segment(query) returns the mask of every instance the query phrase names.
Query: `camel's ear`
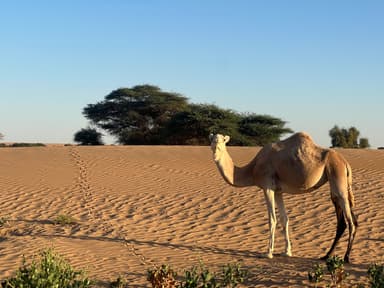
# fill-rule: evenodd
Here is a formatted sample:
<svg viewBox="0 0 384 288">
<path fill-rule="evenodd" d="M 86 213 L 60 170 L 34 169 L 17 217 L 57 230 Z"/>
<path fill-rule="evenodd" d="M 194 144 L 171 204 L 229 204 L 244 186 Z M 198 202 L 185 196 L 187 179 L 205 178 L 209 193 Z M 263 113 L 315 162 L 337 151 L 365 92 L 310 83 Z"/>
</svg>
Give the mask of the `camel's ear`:
<svg viewBox="0 0 384 288">
<path fill-rule="evenodd" d="M 230 136 L 226 135 L 225 137 L 224 135 L 224 143 L 228 143 L 230 139 Z"/>
</svg>

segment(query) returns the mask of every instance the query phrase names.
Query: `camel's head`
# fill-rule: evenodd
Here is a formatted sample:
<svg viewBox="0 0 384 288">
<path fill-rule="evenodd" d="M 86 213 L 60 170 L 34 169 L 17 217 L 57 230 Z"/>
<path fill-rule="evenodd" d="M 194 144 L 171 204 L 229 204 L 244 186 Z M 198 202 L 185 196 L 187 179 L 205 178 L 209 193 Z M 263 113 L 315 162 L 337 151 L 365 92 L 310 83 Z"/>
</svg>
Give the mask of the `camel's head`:
<svg viewBox="0 0 384 288">
<path fill-rule="evenodd" d="M 228 143 L 230 139 L 230 136 L 226 136 L 219 134 L 210 134 L 209 138 L 211 143 L 211 148 L 214 154 L 214 160 L 217 161 L 219 160 L 222 154 L 222 153 L 226 151 L 226 143 Z"/>
</svg>

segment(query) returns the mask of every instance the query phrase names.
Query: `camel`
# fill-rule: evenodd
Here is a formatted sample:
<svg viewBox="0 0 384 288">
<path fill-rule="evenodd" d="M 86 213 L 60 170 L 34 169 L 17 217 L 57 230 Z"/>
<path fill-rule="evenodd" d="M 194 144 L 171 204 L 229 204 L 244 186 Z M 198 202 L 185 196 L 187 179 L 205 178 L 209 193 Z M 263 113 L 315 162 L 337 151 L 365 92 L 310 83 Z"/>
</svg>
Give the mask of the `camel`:
<svg viewBox="0 0 384 288">
<path fill-rule="evenodd" d="M 220 134 L 210 135 L 211 146 L 214 160 L 222 176 L 227 183 L 236 187 L 256 186 L 263 189 L 268 211 L 270 236 L 266 257 L 273 258 L 275 231 L 277 223 L 275 209 L 275 203 L 278 209 L 285 239 L 285 256 L 292 256 L 291 245 L 288 228 L 289 221 L 283 199 L 283 193 L 291 194 L 308 193 L 313 192 L 329 181 L 332 202 L 335 208 L 337 220 L 337 229 L 335 237 L 330 249 L 322 259 L 327 259 L 333 252 L 339 240 L 343 234 L 348 224 L 349 234 L 347 249 L 344 258 L 345 263 L 349 263 L 350 254 L 358 225 L 357 220 L 352 210 L 354 203 L 354 197 L 352 191 L 352 172 L 349 164 L 342 155 L 332 149 L 326 149 L 316 145 L 308 134 L 299 132 L 282 141 L 264 146 L 249 164 L 242 167 L 235 166 L 226 148 L 226 143 L 230 141 L 230 136 L 224 136 Z"/>
</svg>

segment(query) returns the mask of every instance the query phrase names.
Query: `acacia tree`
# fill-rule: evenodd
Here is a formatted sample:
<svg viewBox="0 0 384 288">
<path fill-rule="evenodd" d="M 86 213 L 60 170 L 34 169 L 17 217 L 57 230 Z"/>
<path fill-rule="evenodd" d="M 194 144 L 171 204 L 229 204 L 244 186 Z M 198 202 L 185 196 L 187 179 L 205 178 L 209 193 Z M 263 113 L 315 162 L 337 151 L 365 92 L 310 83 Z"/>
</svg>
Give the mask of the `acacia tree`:
<svg viewBox="0 0 384 288">
<path fill-rule="evenodd" d="M 231 135 L 233 140 L 232 144 L 236 143 L 240 144 L 238 140 L 235 140 L 240 138 L 237 124 L 239 120 L 239 116 L 235 111 L 220 108 L 215 105 L 203 104 L 190 104 L 185 110 L 175 114 L 164 129 L 166 144 L 189 145 L 204 145 L 209 144 L 209 140 L 208 135 L 211 133 L 225 133 Z"/>
<path fill-rule="evenodd" d="M 242 115 L 241 119 L 239 123 L 239 130 L 241 134 L 245 136 L 247 141 L 247 145 L 257 145 L 261 146 L 270 143 L 278 141 L 283 134 L 290 133 L 294 132 L 290 128 L 284 127 L 286 124 L 286 122 L 278 118 L 273 117 L 268 115 L 258 115 L 251 113 L 253 114 Z"/>
<path fill-rule="evenodd" d="M 190 104 L 187 109 L 176 114 L 169 122 L 165 128 L 164 139 L 166 140 L 165 144 L 191 145 L 204 145 L 209 144 L 209 140 L 207 136 L 211 133 L 219 133 L 231 135 L 231 141 L 228 145 L 246 146 L 257 145 L 262 146 L 269 143 L 278 141 L 282 135 L 293 131 L 285 126 L 286 122 L 274 117 L 266 115 L 249 114 L 239 113 L 232 110 L 219 108 L 218 106 L 206 104 Z"/>
<path fill-rule="evenodd" d="M 167 144 L 190 145 L 208 145 L 208 134 L 213 133 L 223 133 L 231 135 L 231 145 L 260 145 L 279 140 L 282 134 L 292 132 L 289 128 L 284 127 L 286 122 L 271 116 L 251 114 L 242 114 L 231 110 L 219 108 L 215 105 L 199 104 L 191 104 L 187 102 L 187 98 L 177 93 L 164 92 L 155 86 L 147 85 L 141 85 L 130 88 L 123 88 L 112 91 L 104 100 L 94 104 L 89 104 L 84 108 L 83 113 L 93 124 L 107 131 L 118 139 L 120 144 Z"/>
<path fill-rule="evenodd" d="M 113 135 L 117 137 L 119 143 L 124 144 L 159 144 L 161 139 L 159 139 L 159 132 L 176 113 L 183 110 L 187 105 L 187 99 L 179 94 L 161 91 L 159 87 L 148 85 L 139 85 L 131 88 L 123 88 L 112 91 L 104 100 L 94 104 L 89 104 L 84 108 L 83 113 L 91 122 Z"/>
</svg>

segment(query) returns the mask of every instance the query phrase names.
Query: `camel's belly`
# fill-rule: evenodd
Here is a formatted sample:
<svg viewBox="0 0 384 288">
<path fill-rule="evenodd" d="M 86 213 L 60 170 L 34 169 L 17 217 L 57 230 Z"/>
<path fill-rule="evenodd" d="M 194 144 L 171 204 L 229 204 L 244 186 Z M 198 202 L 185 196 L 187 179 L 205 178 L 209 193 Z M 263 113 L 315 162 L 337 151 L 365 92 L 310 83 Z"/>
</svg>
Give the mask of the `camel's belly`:
<svg viewBox="0 0 384 288">
<path fill-rule="evenodd" d="M 306 193 L 311 192 L 317 189 L 325 183 L 326 183 L 326 178 L 322 170 L 318 169 L 320 170 L 315 171 L 311 171 L 310 175 L 305 175 L 307 176 L 302 178 L 300 177 L 298 178 L 294 176 L 288 179 L 280 179 L 279 187 L 283 193 L 296 194 Z"/>
<path fill-rule="evenodd" d="M 308 188 L 302 188 L 294 187 L 286 185 L 281 185 L 281 187 L 280 188 L 282 193 L 293 194 L 301 194 L 308 193 L 314 191 L 314 189 Z"/>
</svg>

